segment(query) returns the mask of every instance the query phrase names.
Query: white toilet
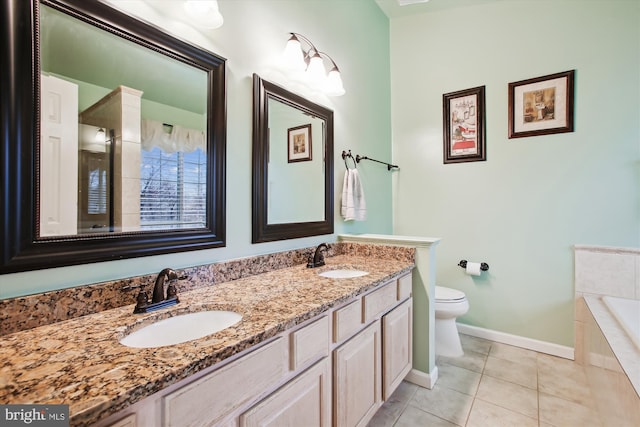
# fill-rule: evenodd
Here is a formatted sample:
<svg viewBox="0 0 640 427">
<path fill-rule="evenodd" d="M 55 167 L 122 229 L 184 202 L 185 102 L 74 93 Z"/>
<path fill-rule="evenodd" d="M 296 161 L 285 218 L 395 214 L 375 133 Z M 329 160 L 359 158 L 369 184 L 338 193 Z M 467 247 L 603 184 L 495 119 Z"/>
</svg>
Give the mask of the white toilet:
<svg viewBox="0 0 640 427">
<path fill-rule="evenodd" d="M 446 287 L 435 286 L 435 351 L 436 355 L 451 357 L 458 357 L 464 354 L 456 324 L 456 317 L 466 314 L 469 308 L 469 303 L 464 292 Z"/>
</svg>

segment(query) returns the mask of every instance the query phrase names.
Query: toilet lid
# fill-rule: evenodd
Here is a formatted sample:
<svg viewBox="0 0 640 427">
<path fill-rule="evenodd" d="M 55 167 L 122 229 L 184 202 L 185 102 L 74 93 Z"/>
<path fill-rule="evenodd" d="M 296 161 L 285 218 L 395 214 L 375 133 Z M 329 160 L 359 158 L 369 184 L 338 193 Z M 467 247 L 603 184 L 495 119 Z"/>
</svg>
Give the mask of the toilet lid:
<svg viewBox="0 0 640 427">
<path fill-rule="evenodd" d="M 460 300 L 466 298 L 464 292 L 454 289 L 439 286 L 435 286 L 435 297 L 436 301 L 453 301 Z"/>
</svg>

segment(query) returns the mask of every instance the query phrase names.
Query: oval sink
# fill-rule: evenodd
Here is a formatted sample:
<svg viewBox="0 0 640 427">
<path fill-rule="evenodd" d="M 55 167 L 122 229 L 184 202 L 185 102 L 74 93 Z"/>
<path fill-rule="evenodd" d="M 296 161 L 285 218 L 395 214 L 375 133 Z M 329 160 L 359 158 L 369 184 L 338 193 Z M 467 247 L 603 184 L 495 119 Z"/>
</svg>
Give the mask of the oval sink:
<svg viewBox="0 0 640 427">
<path fill-rule="evenodd" d="M 180 315 L 160 320 L 131 333 L 120 340 L 120 343 L 128 347 L 141 348 L 153 348 L 177 344 L 200 338 L 209 335 L 227 328 L 239 322 L 243 318 L 240 314 L 233 312 L 212 310 L 214 311 L 204 311 Z"/>
<path fill-rule="evenodd" d="M 353 278 L 364 276 L 370 273 L 361 270 L 341 269 L 337 269 L 335 270 L 330 270 L 320 273 L 319 272 L 319 276 L 336 279 Z"/>
</svg>

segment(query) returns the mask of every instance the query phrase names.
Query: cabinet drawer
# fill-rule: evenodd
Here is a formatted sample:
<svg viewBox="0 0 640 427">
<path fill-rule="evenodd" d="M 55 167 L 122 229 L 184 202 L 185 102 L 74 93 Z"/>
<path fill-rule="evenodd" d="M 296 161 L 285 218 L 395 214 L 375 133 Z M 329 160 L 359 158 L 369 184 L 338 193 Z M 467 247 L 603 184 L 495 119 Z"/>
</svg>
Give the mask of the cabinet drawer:
<svg viewBox="0 0 640 427">
<path fill-rule="evenodd" d="M 239 427 L 267 427 L 290 426 L 308 426 L 331 427 L 331 373 L 329 358 L 325 358 L 272 394 L 239 417 Z"/>
<path fill-rule="evenodd" d="M 162 401 L 164 424 L 172 426 L 212 425 L 232 411 L 238 408 L 245 402 L 277 383 L 288 372 L 287 361 L 287 344 L 285 339 L 279 338 L 274 341 L 261 347 L 237 360 L 186 386 L 164 397 Z"/>
<path fill-rule="evenodd" d="M 363 312 L 364 322 L 367 323 L 376 318 L 376 317 L 384 312 L 395 304 L 397 300 L 397 285 L 395 281 L 382 286 L 381 288 L 363 297 L 364 310 Z"/>
<path fill-rule="evenodd" d="M 328 355 L 329 343 L 329 324 L 328 317 L 325 316 L 302 328 L 291 333 L 291 351 L 290 364 L 291 370 L 296 370 L 315 360 Z"/>
<path fill-rule="evenodd" d="M 360 298 L 345 306 L 334 311 L 333 316 L 333 342 L 336 343 L 348 338 L 361 328 L 362 324 L 362 303 Z"/>
<path fill-rule="evenodd" d="M 402 301 L 408 298 L 412 295 L 412 274 L 410 273 L 398 279 L 398 293 L 397 297 L 398 301 Z"/>
</svg>

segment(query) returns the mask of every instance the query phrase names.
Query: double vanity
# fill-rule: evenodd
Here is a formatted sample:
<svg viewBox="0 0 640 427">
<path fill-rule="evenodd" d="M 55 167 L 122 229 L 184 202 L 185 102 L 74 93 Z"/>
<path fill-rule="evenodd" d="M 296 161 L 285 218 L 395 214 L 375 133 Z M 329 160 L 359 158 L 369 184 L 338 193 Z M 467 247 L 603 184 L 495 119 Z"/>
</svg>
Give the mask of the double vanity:
<svg viewBox="0 0 640 427">
<path fill-rule="evenodd" d="M 126 426 L 249 425 L 265 424 L 363 426 L 409 371 L 412 363 L 412 272 L 415 260 L 414 249 L 343 243 L 325 263 L 308 268 L 299 258 L 272 254 L 184 269 L 186 279 L 170 297 L 139 295 L 134 315 L 135 295 L 127 291 L 149 284 L 145 276 L 0 300 L 0 402 L 7 404 L 69 404 L 70 425 Z M 0 275 L 100 262 L 143 257 L 225 247 L 226 59 L 176 38 L 106 3 L 77 0 L 10 0 L 0 5 L 3 26 L 10 29 L 11 48 L 1 51 L 3 63 L 10 64 L 8 85 L 17 90 L 3 103 L 7 128 L 0 138 L 0 146 L 12 155 L 13 165 L 0 173 L 12 190 L 0 202 L 8 217 L 0 225 L 5 242 L 0 249 Z M 334 234 L 333 112 L 260 77 L 253 75 L 252 244 Z M 162 123 L 162 128 L 205 130 L 202 150 L 204 175 L 199 225 L 158 224 L 142 216 L 137 190 L 123 198 L 122 181 L 134 182 L 131 188 L 142 188 L 142 119 Z M 77 163 L 51 162 L 53 158 L 71 162 L 76 156 L 99 159 L 114 170 L 99 175 L 111 178 L 100 198 L 101 216 L 79 221 L 94 210 L 84 205 L 88 192 Z M 72 156 L 48 154 L 64 145 L 51 143 L 60 140 L 40 133 L 47 115 L 40 111 L 40 99 L 65 99 Z M 93 81 L 106 69 L 96 58 L 115 64 L 124 56 L 144 75 L 139 81 Z M 96 69 L 83 76 L 67 76 L 52 59 L 64 57 L 58 52 L 92 52 L 96 60 L 77 54 Z M 103 122 L 85 117 L 116 94 L 137 92 L 135 115 L 121 99 L 119 113 Z M 289 130 L 308 128 L 308 158 L 289 159 L 288 144 L 269 144 L 269 140 L 289 141 Z M 61 94 L 49 97 L 49 74 L 74 83 Z M 59 193 L 75 200 L 55 200 L 51 206 L 65 206 L 60 218 L 47 214 L 48 196 Z M 46 186 L 60 170 L 79 188 Z M 189 94 L 190 101 L 202 99 L 195 112 L 189 105 L 173 105 L 174 93 Z M 153 60 L 146 67 L 131 57 L 141 49 Z M 80 124 L 92 131 L 83 139 L 74 133 Z M 147 70 L 154 70 L 169 81 L 154 82 Z M 97 151 L 85 146 L 103 134 Z M 125 54 L 108 47 L 117 45 L 134 49 Z M 47 229 L 63 221 L 69 224 L 62 230 Z M 183 71 L 178 77 L 166 72 L 176 67 Z M 104 92 L 95 100 L 83 93 Z M 71 45 L 67 36 L 88 44 Z M 143 104 L 154 103 L 143 118 Z M 190 82 L 201 84 L 190 92 Z M 300 187 L 302 196 L 291 191 Z"/>
<path fill-rule="evenodd" d="M 145 314 L 133 314 L 133 304 L 0 337 L 0 355 L 5 365 L 0 370 L 0 401 L 7 403 L 58 403 L 70 405 L 71 425 L 130 426 L 155 425 L 258 425 L 270 419 L 275 425 L 302 419 L 305 425 L 364 425 L 410 370 L 412 353 L 412 258 L 379 258 L 357 253 L 330 256 L 323 267 L 309 268 L 301 264 L 179 293 L 178 305 Z M 190 317 L 193 313 L 228 313 L 232 318 L 219 331 L 194 339 L 169 345 L 158 341 L 169 335 L 169 329 L 157 328 L 166 318 L 171 323 Z M 152 332 L 146 343 L 139 341 L 133 347 L 122 343 L 144 327 Z M 197 318 L 194 327 L 208 323 Z M 174 333 L 182 341 L 179 326 Z"/>
</svg>

